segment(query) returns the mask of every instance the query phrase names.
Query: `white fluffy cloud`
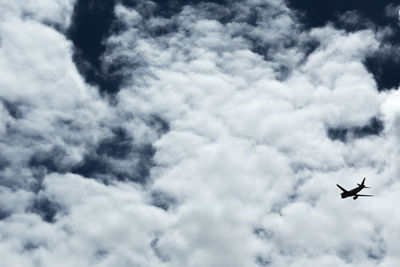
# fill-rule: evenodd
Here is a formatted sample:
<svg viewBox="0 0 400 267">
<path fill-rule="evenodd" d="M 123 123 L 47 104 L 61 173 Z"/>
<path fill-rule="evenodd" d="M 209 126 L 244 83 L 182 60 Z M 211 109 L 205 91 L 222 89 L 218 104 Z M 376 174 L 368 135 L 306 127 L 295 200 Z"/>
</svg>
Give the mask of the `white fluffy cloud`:
<svg viewBox="0 0 400 267">
<path fill-rule="evenodd" d="M 94 88 L 84 83 L 73 65 L 71 44 L 63 35 L 42 24 L 44 11 L 37 6 L 29 8 L 38 13 L 34 20 L 22 20 L 18 12 L 2 20 L 0 27 L 2 72 L 0 96 L 5 104 L 0 110 L 1 117 L 2 155 L 9 159 L 1 171 L 3 184 L 10 184 L 17 175 L 15 190 L 2 186 L 0 200 L 3 212 L 12 214 L 0 221 L 1 251 L 7 266 L 201 266 L 395 266 L 399 263 L 396 227 L 400 219 L 394 212 L 400 188 L 397 180 L 400 124 L 397 91 L 378 92 L 372 76 L 363 65 L 363 59 L 379 47 L 378 33 L 368 30 L 349 33 L 327 26 L 309 31 L 303 30 L 294 13 L 280 1 L 247 1 L 224 8 L 234 16 L 230 22 L 220 23 L 207 4 L 186 8 L 170 18 L 147 17 L 138 11 L 118 5 L 115 10 L 118 21 L 125 24 L 125 30 L 108 38 L 104 65 L 119 61 L 127 63 L 121 71 L 126 78 L 113 106 L 99 96 Z M 116 126 L 123 126 L 131 138 L 122 144 L 133 145 L 151 143 L 156 150 L 150 175 L 151 182 L 145 185 L 107 180 L 106 184 L 71 173 L 71 166 L 81 161 L 100 141 L 110 137 Z M 54 147 L 66 153 L 54 160 L 59 171 L 51 174 L 44 171 L 40 190 L 35 193 L 26 186 L 36 175 L 28 165 L 33 153 Z M 385 127 L 382 133 L 342 142 L 328 138 L 328 127 L 362 127 L 373 117 L 381 118 Z M 376 196 L 369 199 L 341 200 L 335 183 L 350 188 L 364 176 Z M 44 222 L 37 214 L 27 211 L 36 198 L 46 199 L 58 206 L 53 223 Z M 152 205 L 151 192 L 162 192 L 175 199 L 169 210 L 163 210 Z M 169 131 L 162 136 L 145 121 L 154 114 L 169 122 Z M 112 161 L 113 167 L 127 169 L 141 159 L 130 154 L 125 159 Z M 17 106 L 22 115 L 13 115 L 7 102 Z M 165 34 L 154 34 L 160 25 L 166 25 Z M 317 48 L 309 54 L 309 41 L 317 42 Z M 65 1 L 56 10 L 65 10 Z"/>
<path fill-rule="evenodd" d="M 85 144 L 98 139 L 104 134 L 99 131 L 98 121 L 107 117 L 109 113 L 107 105 L 100 99 L 95 89 L 85 84 L 77 72 L 72 60 L 72 47 L 65 37 L 56 31 L 44 25 L 34 21 L 25 21 L 15 17 L 0 24 L 0 34 L 2 38 L 0 53 L 3 60 L 0 64 L 3 74 L 0 80 L 1 88 L 0 96 L 3 101 L 2 110 L 4 115 L 1 122 L 1 129 L 4 140 L 2 144 L 2 152 L 15 167 L 24 165 L 27 157 L 41 150 L 47 150 L 55 145 L 66 149 L 70 162 L 79 161 Z M 30 175 L 22 173 L 28 169 L 10 168 L 20 173 L 5 174 L 17 182 L 22 180 L 19 176 Z M 61 166 L 64 162 L 58 162 Z M 8 113 L 4 111 L 8 108 Z"/>
<path fill-rule="evenodd" d="M 31 19 L 40 21 L 44 23 L 48 23 L 55 24 L 64 28 L 68 27 L 71 19 L 71 16 L 75 0 L 46 0 L 36 1 L 32 0 L 20 1 L 12 1 L 2 0 L 0 3 L 0 7 L 3 13 L 0 15 L 0 19 L 5 19 L 7 20 L 13 17 L 17 16 L 23 19 Z"/>
</svg>

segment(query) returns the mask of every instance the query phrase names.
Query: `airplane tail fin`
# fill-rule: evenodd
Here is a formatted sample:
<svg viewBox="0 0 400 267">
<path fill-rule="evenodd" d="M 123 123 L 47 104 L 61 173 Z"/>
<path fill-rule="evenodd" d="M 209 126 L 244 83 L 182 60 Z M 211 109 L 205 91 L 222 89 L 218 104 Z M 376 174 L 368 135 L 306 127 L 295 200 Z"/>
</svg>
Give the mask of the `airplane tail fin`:
<svg viewBox="0 0 400 267">
<path fill-rule="evenodd" d="M 342 187 L 338 184 L 337 183 L 337 187 L 339 187 L 343 192 L 347 192 L 347 190 Z"/>
<path fill-rule="evenodd" d="M 365 177 L 364 177 L 361 184 L 357 183 L 357 185 L 363 188 L 368 188 L 370 187 L 366 187 L 365 184 Z"/>
</svg>

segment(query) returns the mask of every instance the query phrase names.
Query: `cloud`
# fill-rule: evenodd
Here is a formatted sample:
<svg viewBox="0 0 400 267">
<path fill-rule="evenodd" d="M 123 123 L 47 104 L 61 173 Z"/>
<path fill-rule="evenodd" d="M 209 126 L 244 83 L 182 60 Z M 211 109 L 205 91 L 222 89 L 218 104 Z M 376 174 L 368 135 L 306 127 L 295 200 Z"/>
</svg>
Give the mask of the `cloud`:
<svg viewBox="0 0 400 267">
<path fill-rule="evenodd" d="M 0 95 L 3 105 L 2 133 L 4 138 L 2 146 L 10 167 L 2 171 L 4 175 L 12 184 L 22 182 L 27 188 L 32 181 L 24 166 L 48 160 L 46 167 L 56 169 L 66 169 L 68 165 L 80 160 L 84 144 L 100 138 L 101 134 L 98 129 L 97 122 L 103 118 L 107 117 L 107 106 L 99 97 L 94 89 L 84 84 L 71 59 L 71 47 L 63 35 L 42 24 L 32 21 L 24 21 L 14 17 L 14 21 L 3 22 L 0 27 L 1 35 L 3 39 L 0 52 L 3 59 L 1 67 L 4 74 L 0 82 L 3 89 Z M 49 165 L 53 154 L 57 155 L 53 161 L 53 166 Z M 18 179 L 11 178 L 14 176 L 21 177 Z"/>
<path fill-rule="evenodd" d="M 345 240 L 346 232 L 329 242 L 330 238 L 352 221 L 351 213 L 343 215 L 343 225 L 335 223 L 334 214 L 342 209 L 332 199 L 324 203 L 322 191 L 334 195 L 330 188 L 335 176 L 359 176 L 363 171 L 373 177 L 377 175 L 367 161 L 359 163 L 365 155 L 359 154 L 357 160 L 352 150 L 364 138 L 352 140 L 343 146 L 329 139 L 326 128 L 330 126 L 365 127 L 374 116 L 379 116 L 383 97 L 377 92 L 375 82 L 362 63 L 365 57 L 377 49 L 378 45 L 374 32 L 366 30 L 350 34 L 328 26 L 299 34 L 293 46 L 277 46 L 264 57 L 253 51 L 253 36 L 240 35 L 242 29 L 251 28 L 250 35 L 261 31 L 266 37 L 258 43 L 266 45 L 279 39 L 274 32 L 286 32 L 284 36 L 295 36 L 298 30 L 292 27 L 289 10 L 283 9 L 281 14 L 288 22 L 273 26 L 274 21 L 261 22 L 254 28 L 246 22 L 234 22 L 223 24 L 215 20 L 204 19 L 199 13 L 187 6 L 178 17 L 180 28 L 174 33 L 154 38 L 144 35 L 141 39 L 133 33 L 142 27 L 140 18 L 130 30 L 110 39 L 111 43 L 118 42 L 128 46 L 135 44 L 135 54 L 127 50 L 114 50 L 109 58 L 121 56 L 136 58 L 137 52 L 146 64 L 145 71 L 150 71 L 145 90 L 140 90 L 134 81 L 119 93 L 121 105 L 147 111 L 155 109 L 170 122 L 170 131 L 156 142 L 156 167 L 153 172 L 155 189 L 168 192 L 182 203 L 177 209 L 177 217 L 183 222 L 167 232 L 157 243 L 167 254 L 172 266 L 185 264 L 190 266 L 205 265 L 250 265 L 269 261 L 272 266 L 287 265 L 300 259 L 311 257 L 314 262 L 351 263 L 358 260 L 366 264 L 369 260 L 367 251 L 375 249 L 375 245 L 365 235 L 373 230 L 372 223 L 367 223 L 365 228 L 356 229 L 359 239 Z M 256 218 L 263 220 L 263 226 L 275 235 L 265 244 L 259 241 L 250 229 L 259 223 Z M 284 81 L 278 80 L 275 66 L 285 60 L 293 69 Z M 325 181 L 312 193 L 302 193 L 301 189 L 325 172 Z M 308 56 L 302 50 L 305 38 L 315 39 L 321 45 Z M 307 229 L 310 212 L 315 214 L 316 224 Z M 277 225 L 293 225 L 293 231 L 286 233 Z M 346 256 L 342 251 L 347 246 L 359 247 Z M 268 223 L 276 217 L 280 219 L 276 226 Z M 219 240 L 230 241 L 222 248 L 218 244 Z M 215 256 L 214 251 L 219 249 L 225 251 Z M 304 230 L 304 235 L 298 235 L 299 228 Z M 267 261 L 255 260 L 262 255 Z M 379 137 L 372 137 L 377 143 L 381 142 Z M 353 171 L 351 164 L 360 164 Z M 225 229 L 234 234 L 224 235 Z M 292 208 L 299 213 L 291 215 Z M 320 234 L 328 230 L 325 238 Z M 296 203 L 305 209 L 297 209 Z M 385 160 L 378 158 L 379 165 Z M 120 14 L 131 14 L 126 10 Z M 267 39 L 271 31 L 271 40 Z M 249 247 L 243 248 L 243 242 Z"/>
<path fill-rule="evenodd" d="M 106 39 L 100 65 L 106 69 L 119 64 L 118 71 L 122 78 L 121 85 L 112 97 L 100 93 L 101 85 L 88 85 L 79 74 L 73 60 L 74 51 L 73 42 L 47 25 L 39 15 L 26 21 L 17 10 L 1 22 L 0 68 L 4 74 L 0 79 L 1 93 L 0 218 L 1 250 L 7 265 L 44 266 L 260 266 L 302 266 L 310 264 L 324 266 L 392 266 L 397 260 L 396 226 L 400 222 L 393 212 L 398 196 L 398 168 L 399 116 L 397 91 L 378 91 L 376 81 L 363 62 L 380 47 L 380 33 L 370 29 L 348 32 L 331 25 L 307 30 L 298 20 L 298 14 L 279 1 L 246 1 L 223 6 L 207 3 L 187 5 L 166 17 L 142 8 L 147 3 L 156 10 L 157 4 L 145 2 L 135 8 L 117 4 L 114 23 L 121 27 Z M 335 182 L 349 189 L 365 175 L 375 198 L 355 200 L 339 200 Z"/>
<path fill-rule="evenodd" d="M 84 209 L 75 213 L 73 206 L 82 204 L 81 198 L 86 198 L 83 187 L 101 186 L 94 194 L 117 187 L 103 184 L 112 184 L 113 180 L 130 181 L 145 184 L 152 164 L 153 148 L 151 142 L 169 129 L 168 123 L 156 114 L 137 115 L 127 112 L 112 104 L 111 100 L 100 96 L 97 88 L 84 82 L 73 61 L 73 45 L 61 32 L 56 30 L 47 22 L 54 17 L 47 18 L 46 13 L 26 17 L 21 15 L 22 11 L 11 8 L 0 24 L 1 45 L 0 52 L 3 59 L 0 65 L 3 74 L 0 80 L 2 89 L 0 94 L 1 134 L 0 179 L 1 189 L 0 230 L 3 241 L 0 250 L 9 256 L 3 260 L 6 266 L 20 265 L 33 266 L 65 265 L 129 266 L 136 262 L 149 263 L 147 259 L 152 257 L 156 267 L 158 260 L 150 246 L 157 237 L 157 226 L 143 232 L 140 226 L 128 237 L 125 231 L 138 214 L 134 212 L 125 220 L 124 226 L 120 225 L 120 234 L 127 238 L 120 254 L 112 252 L 119 249 L 120 236 L 105 229 L 99 232 L 107 233 L 96 247 L 96 231 L 86 232 L 99 220 L 95 213 L 104 208 L 101 203 L 97 208 L 83 205 Z M 138 185 L 133 191 L 138 194 L 137 200 L 143 201 L 143 214 L 153 211 L 148 222 L 152 220 L 162 222 L 156 214 L 163 214 L 163 210 L 152 205 L 151 192 L 147 193 Z M 144 257 L 139 253 L 130 256 L 130 250 L 136 251 L 141 245 L 150 249 Z M 111 203 L 120 196 L 119 192 L 104 201 Z M 132 238 L 136 238 L 137 244 L 129 248 L 125 247 Z M 85 209 L 93 211 L 93 221 L 89 221 Z M 88 222 L 86 229 L 78 227 L 81 220 Z M 40 12 L 33 7 L 25 6 L 33 12 Z M 136 234 L 143 233 L 148 243 Z M 116 227 L 111 219 L 109 229 Z M 60 197 L 64 195 L 73 197 L 66 200 Z M 71 254 L 76 256 L 62 262 L 62 258 L 70 258 Z M 70 173 L 77 173 L 83 176 L 75 176 Z M 80 235 L 80 230 L 88 235 Z M 113 236 L 114 240 L 108 240 L 109 236 Z M 20 4 L 13 7 L 23 8 Z M 120 222 L 119 214 L 115 219 Z M 101 213 L 107 217 L 110 213 Z M 43 11 L 50 11 L 48 7 Z"/>
<path fill-rule="evenodd" d="M 17 16 L 23 19 L 30 19 L 40 21 L 44 23 L 59 27 L 62 29 L 65 29 L 69 26 L 71 18 L 71 14 L 74 6 L 75 0 L 59 0 L 53 1 L 49 0 L 39 1 L 41 2 L 31 0 L 20 2 L 22 1 L 10 1 L 2 0 L 0 3 L 2 10 L 2 19 L 8 19 Z"/>
</svg>

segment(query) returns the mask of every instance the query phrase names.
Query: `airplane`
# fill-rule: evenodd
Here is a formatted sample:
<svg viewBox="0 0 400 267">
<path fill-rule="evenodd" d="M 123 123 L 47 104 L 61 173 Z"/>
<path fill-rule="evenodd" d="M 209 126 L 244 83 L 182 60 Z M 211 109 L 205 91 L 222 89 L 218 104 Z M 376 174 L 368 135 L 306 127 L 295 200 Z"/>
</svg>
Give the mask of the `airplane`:
<svg viewBox="0 0 400 267">
<path fill-rule="evenodd" d="M 345 189 L 338 184 L 336 185 L 343 191 L 341 194 L 341 198 L 353 197 L 354 201 L 355 200 L 359 197 L 363 197 L 372 196 L 374 195 L 370 195 L 358 194 L 362 189 L 367 188 L 371 188 L 364 185 L 365 181 L 365 177 L 364 177 L 361 184 L 357 183 L 358 187 L 355 188 L 350 190 L 349 191 Z"/>
</svg>

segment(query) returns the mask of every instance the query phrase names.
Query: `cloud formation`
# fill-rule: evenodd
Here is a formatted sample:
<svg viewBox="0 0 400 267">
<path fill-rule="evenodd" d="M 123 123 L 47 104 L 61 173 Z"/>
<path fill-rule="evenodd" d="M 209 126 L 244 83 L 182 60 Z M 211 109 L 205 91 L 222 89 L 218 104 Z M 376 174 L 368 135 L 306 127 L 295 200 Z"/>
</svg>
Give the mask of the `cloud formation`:
<svg viewBox="0 0 400 267">
<path fill-rule="evenodd" d="M 99 60 L 104 71 L 113 71 L 121 78 L 120 87 L 110 96 L 104 93 L 104 84 L 87 84 L 74 65 L 74 43 L 47 21 L 68 27 L 72 14 L 72 1 L 52 2 L 51 9 L 37 5 L 7 4 L 8 15 L 1 18 L 0 30 L 1 76 L 0 167 L 0 247 L 6 266 L 232 266 L 397 266 L 399 248 L 396 228 L 400 219 L 393 211 L 400 188 L 397 180 L 400 131 L 398 100 L 400 96 L 396 90 L 379 91 L 373 75 L 364 64 L 367 58 L 381 49 L 383 40 L 381 29 L 365 28 L 348 31 L 331 24 L 307 29 L 300 21 L 298 11 L 293 11 L 282 1 L 249 1 L 221 6 L 216 3 L 190 3 L 169 16 L 158 15 L 156 2 L 143 1 L 136 5 L 116 4 L 114 11 L 116 30 L 103 40 L 104 52 Z M 349 189 L 365 175 L 375 195 L 374 199 L 340 200 L 335 182 Z M 23 7 L 33 15 L 25 17 Z"/>
<path fill-rule="evenodd" d="M 2 8 L 2 12 L 1 19 L 11 19 L 17 17 L 24 19 L 39 21 L 45 24 L 49 25 L 56 26 L 62 29 L 66 29 L 69 25 L 71 20 L 71 14 L 74 6 L 75 0 L 59 0 L 53 1 L 49 0 L 37 1 L 30 0 L 24 1 L 12 1 L 2 0 L 0 3 L 0 7 Z"/>
</svg>

